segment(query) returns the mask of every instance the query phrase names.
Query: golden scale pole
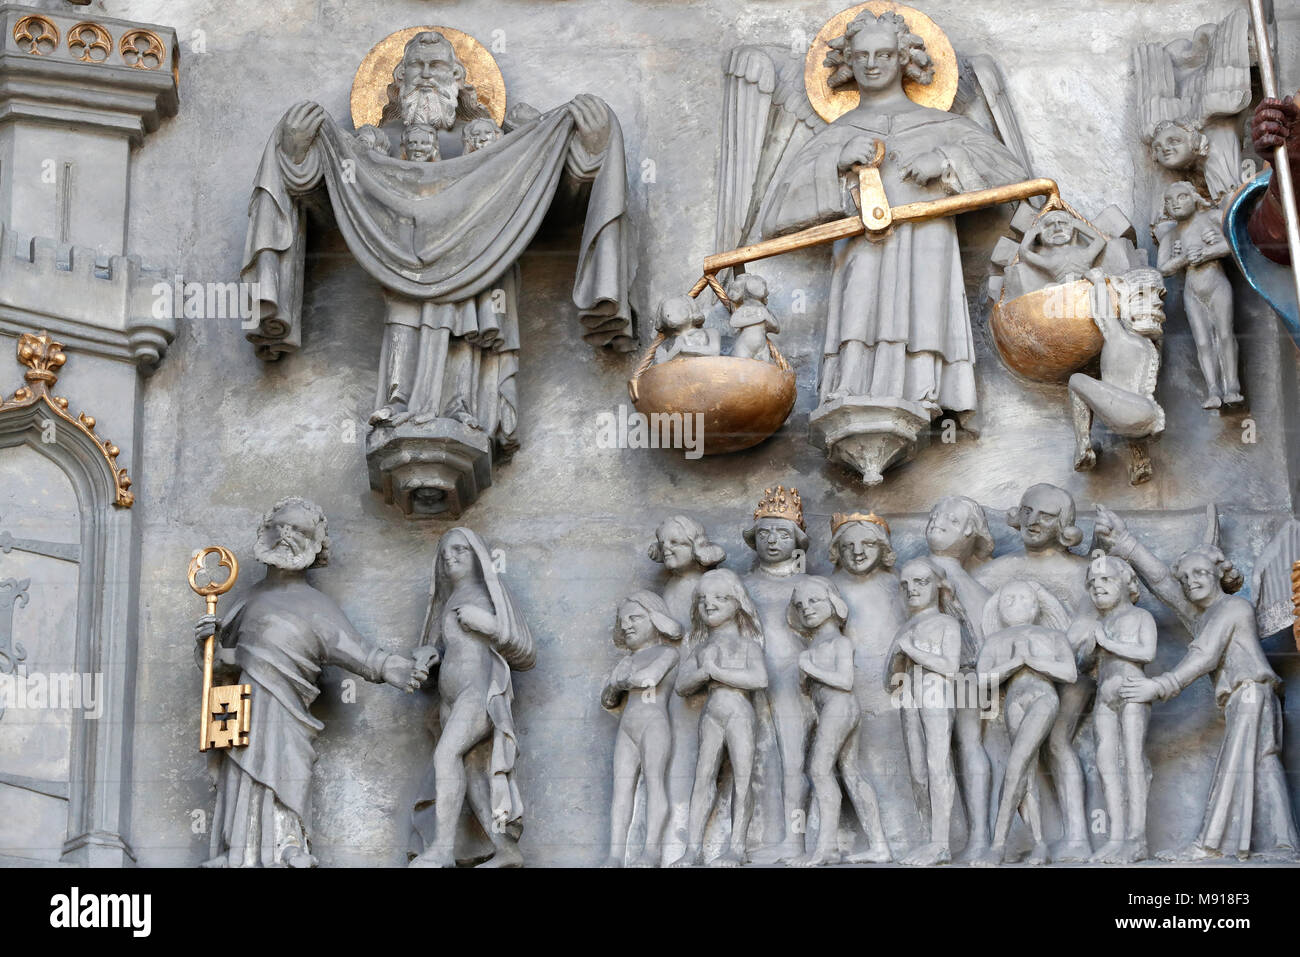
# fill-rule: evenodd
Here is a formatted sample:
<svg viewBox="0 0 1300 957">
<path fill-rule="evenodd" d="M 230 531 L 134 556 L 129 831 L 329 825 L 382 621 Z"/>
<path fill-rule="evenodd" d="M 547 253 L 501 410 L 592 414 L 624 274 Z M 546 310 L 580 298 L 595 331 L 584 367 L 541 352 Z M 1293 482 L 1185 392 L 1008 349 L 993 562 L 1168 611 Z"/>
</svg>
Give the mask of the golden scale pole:
<svg viewBox="0 0 1300 957">
<path fill-rule="evenodd" d="M 204 642 L 199 747 L 201 752 L 214 748 L 246 746 L 251 725 L 251 685 L 245 684 L 213 687 L 212 676 L 216 637 L 210 634 Z M 206 600 L 206 614 L 215 617 L 218 597 L 231 589 L 238 578 L 238 561 L 230 551 L 220 546 L 210 546 L 195 553 L 189 565 L 188 578 L 191 589 Z M 230 572 L 224 581 L 199 585 L 197 579 L 207 557 L 213 554 L 218 556 L 217 568 L 226 567 Z"/>
<path fill-rule="evenodd" d="M 707 287 L 712 289 L 722 303 L 730 309 L 730 304 L 716 276 L 722 270 L 793 251 L 834 242 L 841 239 L 864 234 L 874 238 L 884 237 L 895 223 L 925 221 L 959 214 L 1004 203 L 1040 196 L 1049 197 L 1045 209 L 1063 206 L 1056 181 L 1042 178 L 925 201 L 892 207 L 884 191 L 878 168 L 885 154 L 884 142 L 875 140 L 875 157 L 869 163 L 854 167 L 859 177 L 856 194 L 860 215 L 821 224 L 794 233 L 709 256 L 704 260 L 703 275 L 688 293 L 695 298 Z"/>
</svg>

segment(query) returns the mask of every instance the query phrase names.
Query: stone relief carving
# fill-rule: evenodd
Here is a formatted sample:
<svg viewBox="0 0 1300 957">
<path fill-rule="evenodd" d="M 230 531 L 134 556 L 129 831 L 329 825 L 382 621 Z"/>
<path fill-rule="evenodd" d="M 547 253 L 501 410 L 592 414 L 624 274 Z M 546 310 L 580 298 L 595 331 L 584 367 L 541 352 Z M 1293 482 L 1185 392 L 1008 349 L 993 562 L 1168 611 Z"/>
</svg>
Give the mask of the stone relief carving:
<svg viewBox="0 0 1300 957">
<path fill-rule="evenodd" d="M 353 257 L 384 288 L 385 328 L 367 451 L 371 485 L 408 515 L 463 512 L 491 482 L 491 466 L 517 448 L 520 292 L 517 260 L 536 232 L 563 178 L 589 187 L 579 269 L 572 293 L 590 343 L 620 350 L 632 349 L 627 287 L 631 270 L 625 245 L 626 186 L 622 137 L 617 120 L 603 101 L 585 94 L 500 136 L 474 85 L 489 76 L 491 55 L 467 37 L 473 76 L 452 41 L 434 29 L 411 34 L 393 71 L 380 123 L 348 135 L 314 102 L 292 106 L 271 136 L 255 180 L 242 276 L 258 288 L 258 327 L 248 334 L 260 357 L 271 361 L 300 347 L 305 228 L 303 197 L 323 186 Z"/>
<path fill-rule="evenodd" d="M 428 608 L 414 662 L 417 677 L 437 667 L 440 731 L 412 813 L 411 867 L 449 867 L 466 860 L 488 859 L 492 867 L 518 867 L 524 863 L 518 844 L 523 824 L 523 805 L 515 768 L 520 749 L 513 713 L 512 671 L 529 671 L 536 663 L 536 645 L 526 621 L 492 562 L 490 550 L 479 536 L 469 528 L 454 528 L 443 535 L 437 546 Z M 467 850 L 475 837 L 462 819 L 466 803 L 478 827 L 491 841 L 487 853 Z"/>
<path fill-rule="evenodd" d="M 335 602 L 306 581 L 306 570 L 328 562 L 329 541 L 325 516 L 318 506 L 299 497 L 280 501 L 263 516 L 254 544 L 254 554 L 267 573 L 220 621 L 214 614 L 201 617 L 194 627 L 200 646 L 212 635 L 218 640 L 213 669 L 224 679 L 251 686 L 252 729 L 246 746 L 213 752 L 216 797 L 208 867 L 316 867 L 317 859 L 311 852 L 311 784 L 316 755 L 312 742 L 324 727 L 308 710 L 318 694 L 321 668 L 333 664 L 373 682 L 383 682 L 410 693 L 427 677 L 427 658 L 418 662 L 391 652 L 358 633 Z"/>
</svg>

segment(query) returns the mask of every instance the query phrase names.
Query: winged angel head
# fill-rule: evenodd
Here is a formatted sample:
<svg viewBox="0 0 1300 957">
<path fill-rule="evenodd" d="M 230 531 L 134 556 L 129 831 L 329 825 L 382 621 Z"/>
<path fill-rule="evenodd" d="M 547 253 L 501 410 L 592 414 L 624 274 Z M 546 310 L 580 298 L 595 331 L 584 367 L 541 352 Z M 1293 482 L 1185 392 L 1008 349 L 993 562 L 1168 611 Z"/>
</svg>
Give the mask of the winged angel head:
<svg viewBox="0 0 1300 957">
<path fill-rule="evenodd" d="M 886 89 L 905 78 L 927 86 L 933 81 L 935 73 L 933 61 L 922 37 L 912 32 L 905 19 L 897 13 L 887 12 L 878 16 L 865 10 L 850 22 L 843 35 L 830 41 L 830 49 L 823 65 L 833 70 L 827 84 L 834 90 L 854 80 L 862 90 Z"/>
</svg>

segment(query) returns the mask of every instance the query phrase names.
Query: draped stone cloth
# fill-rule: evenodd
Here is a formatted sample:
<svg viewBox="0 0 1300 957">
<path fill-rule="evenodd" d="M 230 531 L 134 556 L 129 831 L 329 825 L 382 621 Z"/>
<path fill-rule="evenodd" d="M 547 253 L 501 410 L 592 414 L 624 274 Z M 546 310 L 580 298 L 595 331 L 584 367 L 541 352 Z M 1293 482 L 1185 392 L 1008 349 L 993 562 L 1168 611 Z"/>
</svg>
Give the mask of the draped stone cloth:
<svg viewBox="0 0 1300 957">
<path fill-rule="evenodd" d="M 389 651 L 358 634 L 336 603 L 304 581 L 276 582 L 265 580 L 257 584 L 221 628 L 222 644 L 234 647 L 239 684 L 251 684 L 251 726 L 248 745 L 215 752 L 218 793 L 212 837 L 212 856 L 228 851 L 230 866 L 276 866 L 284 849 L 294 843 L 306 850 L 306 834 L 310 827 L 312 770 L 317 756 L 312 742 L 324 726 L 308 709 L 319 693 L 318 680 L 323 666 L 334 663 L 372 682 L 381 682 Z"/>
<path fill-rule="evenodd" d="M 899 224 L 881 240 L 855 236 L 835 243 L 820 391 L 822 400 L 835 389 L 853 396 L 902 399 L 962 413 L 975 410 L 974 350 L 955 221 L 951 216 L 926 222 Z M 989 133 L 969 119 L 942 111 L 918 106 L 902 113 L 869 115 L 851 111 L 824 128 L 806 144 L 792 166 L 793 174 L 770 191 L 759 214 L 764 239 L 858 213 L 838 164 L 840 152 L 851 139 L 863 135 L 884 141 L 887 154 L 880 171 L 885 191 L 893 207 L 1023 180 L 1028 177 L 1016 157 Z M 923 186 L 901 177 L 900 165 L 935 149 L 947 160 L 943 177 Z M 842 347 L 855 340 L 869 350 L 869 360 L 855 373 L 842 366 Z"/>
<path fill-rule="evenodd" d="M 300 198 L 324 183 L 340 230 L 356 261 L 391 294 L 448 308 L 430 311 L 417 322 L 503 351 L 517 346 L 517 330 L 494 328 L 476 297 L 492 291 L 537 233 L 565 172 L 591 184 L 573 292 L 588 342 L 626 352 L 634 347 L 627 292 L 630 275 L 626 211 L 626 176 L 622 132 L 612 112 L 607 110 L 610 132 L 607 148 L 598 158 L 588 155 L 579 143 L 571 115 L 563 106 L 514 131 L 481 151 L 428 163 L 410 163 L 377 153 L 327 118 L 301 164 L 294 164 L 279 148 L 279 127 L 269 139 L 255 178 L 241 279 L 257 285 L 257 327 L 247 334 L 262 359 L 273 359 L 300 346 L 305 234 Z"/>
<path fill-rule="evenodd" d="M 536 662 L 536 648 L 530 629 L 494 568 L 491 555 L 482 539 L 470 529 L 460 527 L 446 533 L 460 532 L 474 551 L 498 627 L 490 646 L 492 666 L 485 702 L 492 729 L 489 748 L 475 745 L 466 755 L 467 787 L 473 787 L 468 775 L 487 773 L 491 811 L 504 832 L 517 840 L 522 832 L 523 802 L 514 771 L 520 748 L 512 713 L 513 691 L 511 670 L 530 670 Z M 435 836 L 436 770 L 433 753 L 413 805 L 407 855 L 416 857 L 432 844 Z M 441 657 L 444 650 L 442 638 L 445 617 L 454 617 L 454 609 L 446 607 L 452 585 L 438 574 L 440 562 L 435 558 L 430 599 L 421 646 L 434 645 Z M 470 816 L 468 794 L 454 840 L 457 860 L 469 860 L 488 856 L 484 844 L 466 825 Z"/>
</svg>

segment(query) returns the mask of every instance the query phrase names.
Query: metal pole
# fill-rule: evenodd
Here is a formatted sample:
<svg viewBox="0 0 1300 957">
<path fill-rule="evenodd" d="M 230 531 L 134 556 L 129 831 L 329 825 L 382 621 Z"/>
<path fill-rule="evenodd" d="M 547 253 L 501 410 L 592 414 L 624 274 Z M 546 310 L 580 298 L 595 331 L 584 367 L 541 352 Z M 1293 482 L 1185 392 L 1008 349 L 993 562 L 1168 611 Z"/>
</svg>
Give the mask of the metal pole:
<svg viewBox="0 0 1300 957">
<path fill-rule="evenodd" d="M 1300 304 L 1300 216 L 1285 143 L 1275 151 L 1273 174 L 1278 180 L 1285 219 L 1288 245 L 1291 259 L 1291 268 L 1296 288 L 1297 303 Z M 1268 39 L 1262 4 L 1262 0 L 1248 0 L 1253 23 L 1261 78 L 1265 97 L 1278 98 L 1277 80 Z"/>
</svg>

